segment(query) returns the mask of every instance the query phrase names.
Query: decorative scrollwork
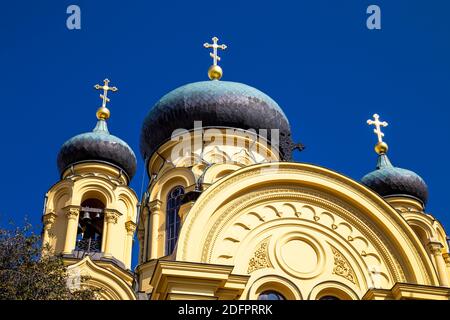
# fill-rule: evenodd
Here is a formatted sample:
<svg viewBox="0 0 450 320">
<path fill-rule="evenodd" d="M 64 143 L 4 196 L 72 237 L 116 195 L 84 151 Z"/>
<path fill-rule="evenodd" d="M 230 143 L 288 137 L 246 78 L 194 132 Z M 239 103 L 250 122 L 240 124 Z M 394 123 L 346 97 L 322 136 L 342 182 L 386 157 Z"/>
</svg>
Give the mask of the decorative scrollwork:
<svg viewBox="0 0 450 320">
<path fill-rule="evenodd" d="M 250 259 L 247 272 L 249 274 L 254 271 L 260 269 L 269 268 L 273 266 L 270 262 L 268 255 L 268 248 L 269 240 L 267 237 L 267 239 L 261 242 L 258 248 L 254 253 L 252 258 Z"/>
<path fill-rule="evenodd" d="M 97 239 L 91 238 L 86 238 L 78 241 L 76 246 L 76 250 L 78 251 L 82 251 L 87 253 L 94 252 L 100 252 L 101 250 L 101 238 Z"/>
<path fill-rule="evenodd" d="M 335 274 L 341 276 L 345 278 L 353 283 L 356 283 L 356 278 L 353 270 L 346 258 L 336 249 L 333 247 L 331 247 L 333 253 L 334 259 L 334 263 L 333 274 Z"/>
</svg>

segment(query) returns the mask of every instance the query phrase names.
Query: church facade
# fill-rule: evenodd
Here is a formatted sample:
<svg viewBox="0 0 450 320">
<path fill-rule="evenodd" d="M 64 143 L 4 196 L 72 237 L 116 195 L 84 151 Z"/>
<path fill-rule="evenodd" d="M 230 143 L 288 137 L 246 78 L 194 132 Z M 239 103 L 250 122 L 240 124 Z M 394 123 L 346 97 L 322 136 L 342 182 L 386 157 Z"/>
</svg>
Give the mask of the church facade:
<svg viewBox="0 0 450 320">
<path fill-rule="evenodd" d="M 203 45 L 212 49 L 213 64 L 208 71 L 210 81 L 190 83 L 168 93 L 157 102 L 144 120 L 141 135 L 141 153 L 149 181 L 141 200 L 129 185 L 136 171 L 136 155 L 127 143 L 109 132 L 107 121 L 110 115 L 108 94 L 118 90 L 105 80 L 103 85 L 98 85 L 103 103 L 96 113 L 98 121 L 93 131 L 75 136 L 64 143 L 58 155 L 58 167 L 62 178 L 47 191 L 43 225 L 43 241 L 50 245 L 51 254 L 61 254 L 73 279 L 88 275 L 87 281 L 78 285 L 101 288 L 101 299 L 130 300 L 140 299 L 161 300 L 171 299 L 284 300 L 351 300 L 450 299 L 450 260 L 448 239 L 442 224 L 426 210 L 428 189 L 422 178 L 412 171 L 393 166 L 387 155 L 388 147 L 383 138 L 382 128 L 388 124 L 375 115 L 367 124 L 373 125 L 378 140 L 375 147 L 378 158 L 375 169 L 358 181 L 324 167 L 292 161 L 292 151 L 304 148 L 292 141 L 289 120 L 275 101 L 260 91 L 242 83 L 223 81 L 217 50 L 227 48 L 214 38 L 212 43 Z M 137 267 L 131 270 L 132 246 L 136 234 L 139 247 Z"/>
</svg>

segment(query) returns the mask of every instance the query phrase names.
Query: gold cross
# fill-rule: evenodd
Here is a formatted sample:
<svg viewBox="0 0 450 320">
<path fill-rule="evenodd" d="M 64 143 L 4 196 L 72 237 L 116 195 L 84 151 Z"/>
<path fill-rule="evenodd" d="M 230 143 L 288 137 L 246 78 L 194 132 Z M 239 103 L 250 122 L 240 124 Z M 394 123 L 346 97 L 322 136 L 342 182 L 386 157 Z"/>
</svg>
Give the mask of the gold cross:
<svg viewBox="0 0 450 320">
<path fill-rule="evenodd" d="M 204 43 L 204 47 L 207 48 L 213 48 L 213 52 L 210 52 L 211 59 L 212 57 L 213 59 L 213 65 L 216 66 L 218 61 L 220 61 L 221 60 L 217 53 L 217 49 L 221 49 L 224 50 L 228 47 L 225 44 L 219 45 L 217 43 L 219 39 L 217 37 L 213 37 L 212 39 L 213 43 L 214 44 Z"/>
<path fill-rule="evenodd" d="M 104 85 L 102 86 L 101 86 L 97 84 L 93 87 L 98 90 L 103 90 L 103 94 L 100 94 L 100 98 L 104 99 L 103 100 L 102 105 L 103 108 L 106 108 L 106 104 L 111 100 L 107 97 L 108 91 L 116 92 L 119 89 L 116 87 L 109 87 L 109 84 L 110 80 L 108 79 L 106 79 L 102 81 L 104 81 Z"/>
<path fill-rule="evenodd" d="M 383 142 L 384 133 L 381 131 L 381 127 L 387 127 L 388 125 L 388 123 L 384 121 L 383 122 L 379 121 L 379 116 L 378 114 L 374 114 L 373 116 L 374 120 L 369 119 L 367 122 L 368 125 L 374 125 L 375 127 L 374 132 L 377 136 L 378 138 L 378 142 L 381 143 Z"/>
</svg>

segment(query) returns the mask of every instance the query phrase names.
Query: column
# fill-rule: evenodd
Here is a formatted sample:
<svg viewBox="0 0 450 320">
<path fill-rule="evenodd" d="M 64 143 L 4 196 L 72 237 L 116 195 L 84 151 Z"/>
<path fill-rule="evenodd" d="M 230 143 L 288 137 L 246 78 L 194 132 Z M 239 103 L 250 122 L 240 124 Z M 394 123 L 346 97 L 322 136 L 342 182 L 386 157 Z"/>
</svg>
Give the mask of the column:
<svg viewBox="0 0 450 320">
<path fill-rule="evenodd" d="M 161 237 L 159 233 L 160 224 L 161 206 L 162 202 L 159 200 L 155 200 L 149 203 L 150 215 L 150 220 L 151 230 L 150 234 L 151 242 L 150 259 L 157 259 L 159 256 L 159 247 L 161 247 Z"/>
<path fill-rule="evenodd" d="M 144 258 L 143 256 L 145 244 L 144 245 L 145 233 L 145 229 L 139 229 L 137 233 L 137 236 L 139 244 L 139 250 L 138 263 L 140 264 L 144 262 Z"/>
<path fill-rule="evenodd" d="M 65 240 L 63 254 L 71 254 L 74 249 L 75 249 L 77 233 L 78 225 L 78 219 L 80 211 L 80 207 L 69 207 L 67 210 L 66 215 L 67 219 L 66 238 Z"/>
<path fill-rule="evenodd" d="M 447 273 L 446 268 L 446 264 L 444 258 L 442 254 L 442 250 L 444 246 L 439 242 L 430 242 L 428 245 L 429 250 L 432 255 L 434 259 L 436 269 L 438 274 L 439 280 L 440 285 L 445 286 L 449 286 L 449 282 Z"/>
<path fill-rule="evenodd" d="M 144 228 L 142 236 L 143 237 L 142 242 L 142 248 L 140 245 L 141 257 L 141 262 L 143 263 L 147 261 L 148 260 L 149 252 L 149 244 L 150 240 L 149 236 L 150 232 L 149 227 L 149 210 L 148 206 L 144 206 L 142 209 L 143 223 Z M 138 231 L 138 233 L 138 238 L 140 235 Z"/>
<path fill-rule="evenodd" d="M 136 224 L 132 221 L 128 221 L 125 223 L 126 233 L 125 252 L 124 261 L 127 268 L 130 268 L 131 264 L 131 257 L 133 240 L 133 236 L 136 229 Z"/>
<path fill-rule="evenodd" d="M 105 231 L 106 229 L 106 234 L 104 235 L 105 243 L 104 256 L 107 257 L 112 257 L 113 235 L 113 225 L 116 224 L 120 215 L 118 211 L 109 209 L 105 209 L 104 211 L 104 215 L 106 226 Z"/>
<path fill-rule="evenodd" d="M 443 256 L 446 266 L 447 273 L 449 281 L 449 285 L 450 283 L 450 254 L 448 253 L 444 253 Z"/>
<path fill-rule="evenodd" d="M 43 248 L 43 252 L 52 250 L 53 249 L 49 247 L 50 245 L 50 237 L 49 232 L 53 225 L 55 221 L 57 216 L 55 213 L 51 212 L 46 214 L 43 217 L 43 234 L 42 238 Z"/>
</svg>

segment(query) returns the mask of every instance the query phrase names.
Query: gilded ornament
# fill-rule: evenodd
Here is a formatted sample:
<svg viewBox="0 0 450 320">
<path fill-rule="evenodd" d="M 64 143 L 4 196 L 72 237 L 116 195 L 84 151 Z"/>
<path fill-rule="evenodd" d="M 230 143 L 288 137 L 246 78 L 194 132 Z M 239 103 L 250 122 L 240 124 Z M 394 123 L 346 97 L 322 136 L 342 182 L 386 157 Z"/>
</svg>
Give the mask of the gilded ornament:
<svg viewBox="0 0 450 320">
<path fill-rule="evenodd" d="M 378 142 L 375 147 L 375 150 L 379 155 L 387 153 L 388 149 L 388 145 L 384 142 L 383 141 L 384 134 L 381 130 L 381 127 L 387 127 L 388 123 L 385 121 L 380 121 L 379 118 L 380 118 L 378 114 L 374 114 L 373 116 L 374 120 L 369 119 L 367 122 L 368 125 L 375 125 L 374 132 L 377 136 L 378 140 Z"/>
<path fill-rule="evenodd" d="M 336 249 L 333 247 L 331 247 L 333 254 L 334 259 L 334 263 L 333 274 L 339 275 L 352 282 L 352 283 L 356 283 L 356 278 L 353 270 L 346 258 Z"/>
<path fill-rule="evenodd" d="M 252 258 L 250 259 L 247 271 L 248 274 L 256 270 L 273 267 L 272 266 L 268 256 L 268 249 L 269 239 L 267 239 L 262 242 L 261 243 L 258 248 L 254 253 Z"/>
<path fill-rule="evenodd" d="M 206 43 L 205 42 L 203 46 L 206 48 L 212 48 L 214 52 L 210 52 L 210 57 L 213 58 L 213 65 L 211 66 L 210 67 L 208 71 L 208 75 L 211 80 L 218 80 L 222 77 L 223 73 L 222 68 L 216 63 L 222 59 L 218 56 L 217 49 L 221 49 L 224 50 L 228 47 L 224 44 L 220 45 L 218 44 L 218 40 L 220 40 L 216 37 L 211 38 L 213 42 L 212 44 Z"/>
<path fill-rule="evenodd" d="M 105 79 L 104 81 L 103 79 L 104 85 L 102 86 L 98 84 L 97 84 L 93 87 L 98 90 L 103 90 L 103 94 L 100 94 L 100 98 L 102 99 L 102 105 L 97 111 L 96 115 L 99 120 L 105 120 L 109 119 L 110 115 L 110 111 L 107 107 L 107 102 L 111 102 L 107 95 L 109 91 L 114 92 L 118 91 L 118 87 L 110 87 L 109 84 L 110 80 L 109 79 Z"/>
</svg>

